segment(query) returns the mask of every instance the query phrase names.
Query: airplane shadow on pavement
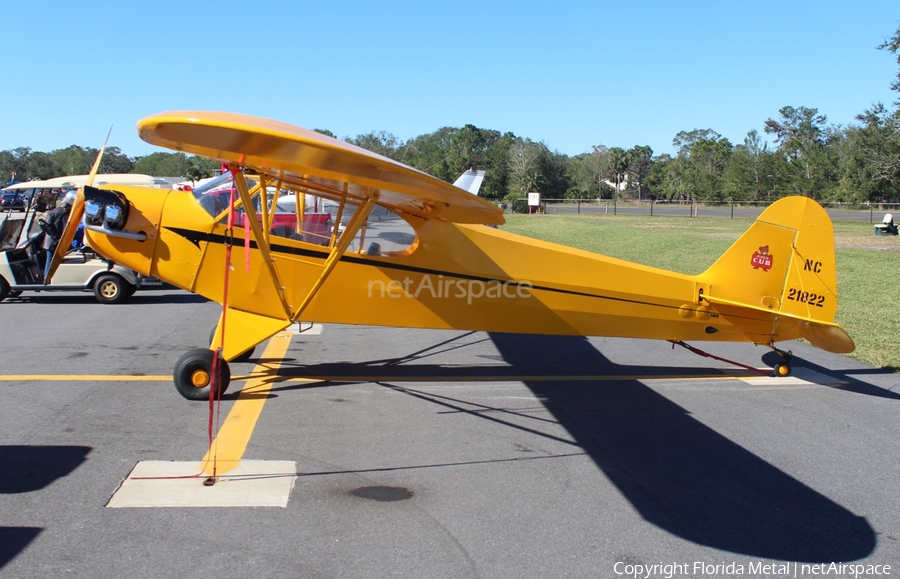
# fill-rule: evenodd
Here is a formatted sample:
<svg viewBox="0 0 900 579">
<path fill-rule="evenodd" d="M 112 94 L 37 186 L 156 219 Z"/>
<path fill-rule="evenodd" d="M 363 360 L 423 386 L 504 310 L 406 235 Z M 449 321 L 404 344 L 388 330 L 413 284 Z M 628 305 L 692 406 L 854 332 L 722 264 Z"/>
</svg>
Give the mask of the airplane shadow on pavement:
<svg viewBox="0 0 900 579">
<path fill-rule="evenodd" d="M 623 377 L 622 381 L 525 381 L 536 396 L 545 398 L 547 408 L 647 521 L 683 539 L 705 546 L 760 558 L 802 562 L 852 561 L 868 556 L 876 546 L 876 534 L 868 522 L 691 417 L 684 409 L 640 382 Z M 618 366 L 609 361 L 585 338 L 503 334 L 492 333 L 491 338 L 505 361 L 523 375 L 559 375 L 559 366 L 577 368 L 578 374 L 616 374 Z"/>
<path fill-rule="evenodd" d="M 269 398 L 289 390 L 328 387 L 358 381 L 371 381 L 458 410 L 465 406 L 397 385 L 399 375 L 415 380 L 444 377 L 446 381 L 514 377 L 526 385 L 647 521 L 678 537 L 708 547 L 764 559 L 814 563 L 857 560 L 872 554 L 878 541 L 870 523 L 690 416 L 689 412 L 645 385 L 636 376 L 725 376 L 715 368 L 640 366 L 622 366 L 609 361 L 587 338 L 493 333 L 489 336 L 505 365 L 442 366 L 417 363 L 435 352 L 466 346 L 452 344 L 458 337 L 401 358 L 352 363 L 340 362 L 305 365 L 288 358 L 277 373 L 284 380 L 293 377 L 322 378 L 324 382 L 298 384 L 284 383 L 272 388 Z M 849 383 L 842 387 L 865 395 L 884 396 L 884 390 L 844 377 Z M 586 376 L 618 376 L 622 379 L 586 380 Z M 827 374 L 829 370 L 805 363 Z"/>
<path fill-rule="evenodd" d="M 84 462 L 92 449 L 84 446 L 38 446 L 0 445 L 0 494 L 19 494 L 41 490 L 60 478 L 68 475 Z M 29 545 L 43 530 L 38 527 L 22 527 L 0 526 L 0 570 Z"/>
</svg>

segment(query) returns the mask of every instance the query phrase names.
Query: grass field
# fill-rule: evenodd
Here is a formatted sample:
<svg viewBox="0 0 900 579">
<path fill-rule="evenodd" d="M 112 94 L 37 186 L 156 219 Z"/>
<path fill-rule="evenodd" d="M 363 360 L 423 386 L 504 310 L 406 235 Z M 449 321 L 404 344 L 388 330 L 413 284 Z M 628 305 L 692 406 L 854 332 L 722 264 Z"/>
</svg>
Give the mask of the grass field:
<svg viewBox="0 0 900 579">
<path fill-rule="evenodd" d="M 635 262 L 689 274 L 699 274 L 715 261 L 753 223 L 750 219 L 694 218 L 680 216 L 538 215 L 508 214 L 504 230 Z M 856 343 L 856 350 L 851 357 L 900 373 L 900 330 L 895 319 L 900 313 L 900 237 L 874 236 L 872 225 L 866 222 L 835 221 L 839 305 L 836 321 L 844 326 Z"/>
</svg>

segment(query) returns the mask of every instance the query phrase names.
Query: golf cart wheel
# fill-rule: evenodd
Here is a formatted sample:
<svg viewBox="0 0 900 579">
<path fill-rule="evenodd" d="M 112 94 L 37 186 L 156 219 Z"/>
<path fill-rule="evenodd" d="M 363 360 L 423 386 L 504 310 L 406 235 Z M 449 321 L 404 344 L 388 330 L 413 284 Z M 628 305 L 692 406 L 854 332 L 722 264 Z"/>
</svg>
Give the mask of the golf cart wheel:
<svg viewBox="0 0 900 579">
<path fill-rule="evenodd" d="M 7 296 L 11 294 L 10 290 L 10 286 L 6 279 L 0 276 L 0 301 L 3 301 Z"/>
<path fill-rule="evenodd" d="M 120 276 L 113 274 L 104 274 L 95 281 L 93 288 L 96 299 L 101 303 L 108 304 L 113 304 L 121 302 L 129 295 L 127 289 L 127 284 Z"/>
<path fill-rule="evenodd" d="M 195 348 L 182 355 L 176 363 L 173 374 L 174 383 L 177 390 L 183 397 L 189 400 L 208 400 L 210 396 L 210 390 L 213 380 L 213 360 L 216 352 L 205 348 Z M 219 372 L 218 381 L 218 395 L 223 394 L 228 388 L 230 381 L 230 370 L 227 362 L 220 360 L 218 366 Z"/>
</svg>

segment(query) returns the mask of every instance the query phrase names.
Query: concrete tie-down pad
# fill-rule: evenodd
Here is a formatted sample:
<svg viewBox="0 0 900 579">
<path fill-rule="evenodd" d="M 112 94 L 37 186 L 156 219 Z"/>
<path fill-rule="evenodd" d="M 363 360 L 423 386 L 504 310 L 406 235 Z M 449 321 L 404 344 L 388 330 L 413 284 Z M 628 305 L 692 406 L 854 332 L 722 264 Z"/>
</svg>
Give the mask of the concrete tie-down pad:
<svg viewBox="0 0 900 579">
<path fill-rule="evenodd" d="M 208 485 L 209 476 L 203 472 L 203 466 L 197 462 L 142 461 L 138 463 L 116 491 L 106 506 L 110 508 L 151 507 L 286 507 L 296 476 L 296 466 L 294 461 L 272 461 L 244 460 L 216 479 L 214 484 Z"/>
</svg>

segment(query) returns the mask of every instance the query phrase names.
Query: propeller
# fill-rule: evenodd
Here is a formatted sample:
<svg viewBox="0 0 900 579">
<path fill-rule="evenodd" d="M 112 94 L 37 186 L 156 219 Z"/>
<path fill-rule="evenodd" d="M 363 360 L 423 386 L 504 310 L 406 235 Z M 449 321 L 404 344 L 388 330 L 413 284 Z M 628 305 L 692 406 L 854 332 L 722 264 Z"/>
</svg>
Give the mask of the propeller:
<svg viewBox="0 0 900 579">
<path fill-rule="evenodd" d="M 84 212 L 84 187 L 78 189 L 70 211 L 66 225 L 53 253 L 44 281 L 45 286 L 49 284 L 54 274 L 63 260 L 74 238 L 79 223 L 82 219 Z M 86 181 L 85 186 L 92 186 L 100 165 L 112 128 L 111 127 L 104 143 L 97 156 Z"/>
</svg>

